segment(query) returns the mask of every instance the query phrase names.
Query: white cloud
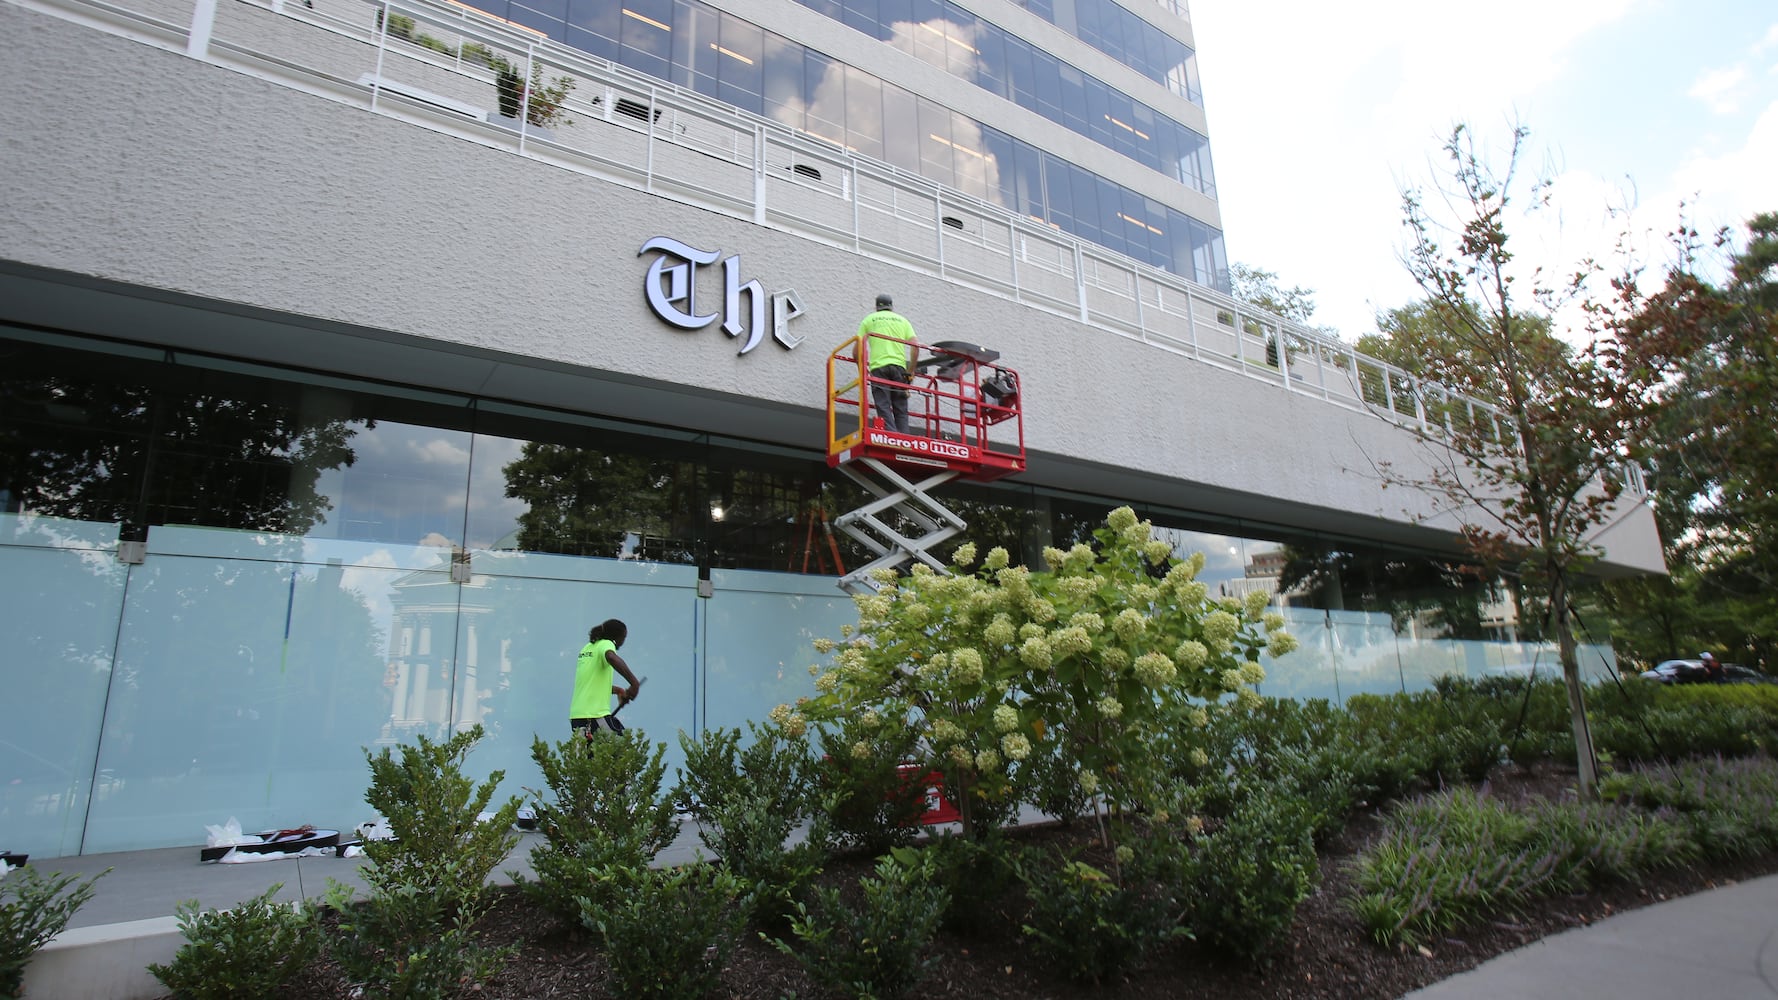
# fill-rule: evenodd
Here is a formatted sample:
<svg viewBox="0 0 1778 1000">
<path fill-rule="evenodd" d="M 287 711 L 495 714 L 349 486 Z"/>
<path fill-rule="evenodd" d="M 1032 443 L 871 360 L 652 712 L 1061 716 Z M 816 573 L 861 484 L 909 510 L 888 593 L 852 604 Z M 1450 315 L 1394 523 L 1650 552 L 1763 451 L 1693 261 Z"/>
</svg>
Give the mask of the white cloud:
<svg viewBox="0 0 1778 1000">
<path fill-rule="evenodd" d="M 1697 153 L 1688 156 L 1673 177 L 1673 197 L 1695 200 L 1700 222 L 1708 226 L 1723 225 L 1737 226 L 1754 212 L 1778 210 L 1778 125 L 1778 100 L 1772 100 L 1753 121 L 1739 147 L 1716 155 Z"/>
<path fill-rule="evenodd" d="M 1717 114 L 1729 114 L 1738 110 L 1748 76 L 1745 66 L 1736 66 L 1708 71 L 1701 75 L 1688 91 L 1688 95 L 1701 101 Z"/>
</svg>

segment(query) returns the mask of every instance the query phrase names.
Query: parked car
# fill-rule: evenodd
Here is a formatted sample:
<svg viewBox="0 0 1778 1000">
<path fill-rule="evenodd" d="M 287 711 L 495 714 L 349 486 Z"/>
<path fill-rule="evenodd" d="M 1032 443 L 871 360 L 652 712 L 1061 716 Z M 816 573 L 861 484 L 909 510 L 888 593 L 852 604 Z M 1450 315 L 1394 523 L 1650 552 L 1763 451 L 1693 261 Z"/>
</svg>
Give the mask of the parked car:
<svg viewBox="0 0 1778 1000">
<path fill-rule="evenodd" d="M 1700 683 L 1709 682 L 1710 677 L 1701 659 L 1671 659 L 1659 663 L 1652 669 L 1642 672 L 1641 678 L 1669 684 Z M 1778 683 L 1778 679 L 1739 664 L 1725 663 L 1722 666 L 1725 683 Z"/>
</svg>

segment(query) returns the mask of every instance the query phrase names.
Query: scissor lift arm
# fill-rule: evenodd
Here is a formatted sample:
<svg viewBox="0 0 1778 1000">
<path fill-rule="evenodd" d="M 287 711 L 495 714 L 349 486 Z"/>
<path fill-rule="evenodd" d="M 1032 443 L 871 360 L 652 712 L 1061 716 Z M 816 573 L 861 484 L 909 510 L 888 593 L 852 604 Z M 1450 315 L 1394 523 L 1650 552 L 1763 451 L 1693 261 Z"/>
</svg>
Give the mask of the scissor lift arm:
<svg viewBox="0 0 1778 1000">
<path fill-rule="evenodd" d="M 877 558 L 840 578 L 839 586 L 851 595 L 880 590 L 874 571 L 887 568 L 897 570 L 917 560 L 943 574 L 947 567 L 930 553 L 932 549 L 966 530 L 964 520 L 933 497 L 928 491 L 958 478 L 960 473 L 947 469 L 914 483 L 880 460 L 862 456 L 838 469 L 878 499 L 838 517 L 834 525 L 876 554 Z M 880 517 L 894 510 L 918 530 L 915 534 L 905 534 Z M 860 465 L 876 475 L 867 475 Z"/>
</svg>

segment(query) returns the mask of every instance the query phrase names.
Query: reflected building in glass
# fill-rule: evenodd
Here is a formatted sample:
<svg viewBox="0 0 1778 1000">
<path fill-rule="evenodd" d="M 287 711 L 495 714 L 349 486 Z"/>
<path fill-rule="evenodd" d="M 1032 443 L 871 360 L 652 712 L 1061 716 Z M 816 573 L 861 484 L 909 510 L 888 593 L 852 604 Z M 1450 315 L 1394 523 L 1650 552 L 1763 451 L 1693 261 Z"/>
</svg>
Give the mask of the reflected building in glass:
<svg viewBox="0 0 1778 1000">
<path fill-rule="evenodd" d="M 676 733 L 743 726 L 812 691 L 816 646 L 858 620 L 835 578 L 873 556 L 831 525 L 869 497 L 826 463 L 828 357 L 886 291 L 925 342 L 960 340 L 996 349 L 1021 378 L 1028 471 L 993 483 L 944 486 L 971 542 L 1041 566 L 1043 548 L 1088 542 L 1110 508 L 1130 503 L 1184 554 L 1203 552 L 1209 592 L 1276 591 L 1302 648 L 1268 667 L 1266 693 L 1311 698 L 1424 687 L 1437 674 L 1534 661 L 1539 651 L 1499 640 L 1513 609 L 1461 562 L 1459 536 L 1425 501 L 1350 471 L 1413 456 L 1404 421 L 1429 419 L 1412 385 L 1220 295 L 1227 269 L 1191 25 L 1179 0 L 806 0 L 751 4 L 689 0 L 410 0 L 398 15 L 368 1 L 0 0 L 18 83 L 0 120 L 0 474 L 0 846 L 42 857 L 194 844 L 232 814 L 247 830 L 365 822 L 366 750 L 484 725 L 472 769 L 507 771 L 503 794 L 540 786 L 531 741 L 565 738 L 575 656 L 592 625 L 615 616 L 630 625 L 624 656 L 650 683 L 623 718 L 678 753 Z M 1653 518 L 1642 510 L 1615 525 L 1604 564 L 1647 570 Z M 554 81 L 558 117 L 530 113 Z"/>
</svg>

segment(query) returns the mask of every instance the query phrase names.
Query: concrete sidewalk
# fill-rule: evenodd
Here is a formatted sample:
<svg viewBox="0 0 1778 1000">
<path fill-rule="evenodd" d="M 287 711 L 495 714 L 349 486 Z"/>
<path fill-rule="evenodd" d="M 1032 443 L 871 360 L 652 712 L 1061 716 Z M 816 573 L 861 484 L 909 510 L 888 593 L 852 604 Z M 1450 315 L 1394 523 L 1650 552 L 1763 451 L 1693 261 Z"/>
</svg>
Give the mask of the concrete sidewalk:
<svg viewBox="0 0 1778 1000">
<path fill-rule="evenodd" d="M 1408 1000 L 1575 1000 L 1594 997 L 1615 1000 L 1773 1000 L 1778 997 L 1778 877 L 1774 875 L 1645 907 L 1539 941 L 1408 996 Z M 66 931 L 37 956 L 25 977 L 26 995 L 36 1000 L 150 1000 L 166 993 L 145 969 L 149 962 L 168 962 L 182 943 L 173 914 L 179 901 L 196 898 L 205 908 L 233 906 L 282 883 L 278 899 L 319 898 L 327 892 L 329 879 L 363 888 L 358 860 L 321 857 L 227 865 L 199 863 L 195 847 L 43 860 L 41 871 L 91 874 L 111 868 Z M 701 856 L 695 825 L 688 822 L 658 861 L 678 864 Z M 539 836 L 525 833 L 508 861 L 497 870 L 496 881 L 510 884 L 509 870 L 530 876 L 529 855 Z"/>
<path fill-rule="evenodd" d="M 1411 994 L 1406 1000 L 1579 1000 L 1595 998 L 1618 1000 L 1770 1000 L 1778 996 L 1778 877 L 1774 875 L 1659 903 L 1544 939 L 1491 960 L 1470 971 Z"/>
<path fill-rule="evenodd" d="M 285 901 L 324 898 L 332 881 L 351 885 L 362 893 L 366 887 L 359 870 L 363 859 L 294 856 L 243 864 L 201 863 L 199 846 L 34 860 L 30 864 L 45 874 L 66 873 L 85 877 L 112 869 L 97 881 L 93 897 L 77 912 L 66 930 L 49 943 L 28 966 L 24 994 L 32 1000 L 150 1000 L 168 993 L 145 969 L 149 963 L 167 963 L 183 943 L 174 914 L 180 901 L 195 899 L 204 909 L 232 907 L 282 884 L 274 899 Z M 685 820 L 675 841 L 656 858 L 661 865 L 681 864 L 705 856 L 694 824 Z M 511 885 L 513 872 L 531 878 L 530 854 L 542 835 L 524 832 L 508 860 L 496 869 L 492 882 Z"/>
</svg>

